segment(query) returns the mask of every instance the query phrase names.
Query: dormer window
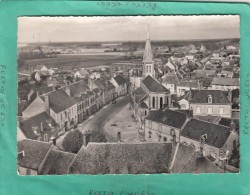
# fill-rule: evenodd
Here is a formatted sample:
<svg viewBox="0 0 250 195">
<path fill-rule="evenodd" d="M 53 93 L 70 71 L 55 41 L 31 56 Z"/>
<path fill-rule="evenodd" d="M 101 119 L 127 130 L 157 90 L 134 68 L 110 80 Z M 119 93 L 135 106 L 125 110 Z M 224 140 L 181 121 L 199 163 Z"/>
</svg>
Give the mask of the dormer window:
<svg viewBox="0 0 250 195">
<path fill-rule="evenodd" d="M 210 103 L 212 103 L 212 96 L 210 95 L 208 95 L 208 103 L 212 104 Z"/>
</svg>

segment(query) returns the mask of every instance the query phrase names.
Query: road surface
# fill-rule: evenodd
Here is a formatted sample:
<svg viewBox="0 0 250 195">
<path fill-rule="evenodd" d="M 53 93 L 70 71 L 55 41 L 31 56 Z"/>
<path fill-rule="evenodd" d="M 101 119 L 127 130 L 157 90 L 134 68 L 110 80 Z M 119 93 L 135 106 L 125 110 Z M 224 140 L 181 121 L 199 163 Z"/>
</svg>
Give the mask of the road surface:
<svg viewBox="0 0 250 195">
<path fill-rule="evenodd" d="M 111 103 L 107 105 L 103 108 L 90 119 L 84 123 L 78 126 L 78 129 L 83 132 L 86 130 L 90 130 L 103 131 L 104 133 L 104 127 L 107 122 L 108 122 L 118 113 L 130 102 L 130 97 L 128 96 L 124 96 L 126 97 L 119 98 L 115 104 L 111 104 Z M 108 141 L 111 142 L 116 141 L 116 138 L 113 137 L 108 134 L 105 134 Z"/>
</svg>

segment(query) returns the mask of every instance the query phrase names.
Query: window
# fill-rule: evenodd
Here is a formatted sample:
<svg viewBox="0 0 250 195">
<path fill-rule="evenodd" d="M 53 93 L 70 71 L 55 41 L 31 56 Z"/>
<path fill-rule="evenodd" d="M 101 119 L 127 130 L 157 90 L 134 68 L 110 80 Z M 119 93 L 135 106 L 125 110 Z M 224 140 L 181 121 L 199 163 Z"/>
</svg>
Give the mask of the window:
<svg viewBox="0 0 250 195">
<path fill-rule="evenodd" d="M 224 114 L 224 110 L 223 107 L 220 107 L 219 110 L 219 114 Z"/>
<path fill-rule="evenodd" d="M 167 137 L 164 137 L 164 142 L 167 142 Z"/>
<path fill-rule="evenodd" d="M 30 169 L 26 169 L 26 173 L 27 175 L 31 175 L 31 170 Z"/>
<path fill-rule="evenodd" d="M 152 136 L 152 132 L 150 131 L 148 133 L 150 139 Z"/>
<path fill-rule="evenodd" d="M 158 132 L 160 132 L 161 134 L 162 130 L 162 126 L 161 123 L 158 127 Z"/>
<path fill-rule="evenodd" d="M 65 118 L 67 118 L 67 112 L 65 110 L 64 115 L 65 113 Z"/>
<path fill-rule="evenodd" d="M 212 114 L 213 113 L 213 109 L 210 107 L 208 107 L 207 114 Z"/>
<path fill-rule="evenodd" d="M 160 142 L 162 137 L 160 134 L 158 137 L 158 141 Z"/>
<path fill-rule="evenodd" d="M 208 95 L 208 103 L 212 103 L 212 96 L 210 95 Z"/>
<path fill-rule="evenodd" d="M 152 102 L 152 107 L 155 108 L 155 97 L 153 97 Z"/>
<path fill-rule="evenodd" d="M 145 117 L 147 114 L 147 110 L 145 110 Z"/>
<path fill-rule="evenodd" d="M 61 120 L 63 120 L 63 117 L 61 112 Z"/>
<path fill-rule="evenodd" d="M 160 97 L 160 109 L 164 108 L 163 107 L 163 99 L 164 98 Z"/>
<path fill-rule="evenodd" d="M 199 107 L 197 107 L 196 111 L 197 113 L 201 113 L 201 108 Z"/>
</svg>

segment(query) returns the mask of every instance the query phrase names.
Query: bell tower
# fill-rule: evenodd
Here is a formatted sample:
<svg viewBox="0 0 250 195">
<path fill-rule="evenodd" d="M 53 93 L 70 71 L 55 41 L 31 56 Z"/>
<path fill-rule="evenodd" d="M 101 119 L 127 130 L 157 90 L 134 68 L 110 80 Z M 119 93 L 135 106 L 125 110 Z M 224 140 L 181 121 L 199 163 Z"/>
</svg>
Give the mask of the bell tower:
<svg viewBox="0 0 250 195">
<path fill-rule="evenodd" d="M 149 75 L 154 78 L 155 76 L 154 64 L 152 51 L 150 39 L 149 30 L 149 25 L 147 28 L 147 37 L 146 41 L 144 54 L 143 57 L 143 76 L 144 78 Z"/>
</svg>

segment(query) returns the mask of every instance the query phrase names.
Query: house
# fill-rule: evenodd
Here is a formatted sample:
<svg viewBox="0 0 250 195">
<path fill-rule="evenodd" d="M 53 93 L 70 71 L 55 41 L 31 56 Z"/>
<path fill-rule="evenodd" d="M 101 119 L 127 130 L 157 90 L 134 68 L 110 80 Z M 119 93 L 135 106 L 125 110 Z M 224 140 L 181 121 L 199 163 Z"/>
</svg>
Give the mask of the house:
<svg viewBox="0 0 250 195">
<path fill-rule="evenodd" d="M 116 89 L 114 85 L 107 79 L 104 78 L 100 79 L 93 79 L 89 78 L 88 81 L 88 85 L 91 90 L 97 88 L 102 92 L 103 96 L 103 102 L 106 104 L 112 101 L 115 97 L 116 92 L 115 89 Z"/>
<path fill-rule="evenodd" d="M 179 97 L 184 95 L 186 91 L 198 89 L 200 89 L 201 86 L 200 85 L 199 81 L 183 81 L 177 84 L 177 96 Z"/>
<path fill-rule="evenodd" d="M 23 140 L 18 142 L 17 145 L 18 152 L 17 167 L 18 173 L 21 175 L 39 175 L 45 161 L 51 149 L 52 144 L 35 140 L 25 139 Z"/>
<path fill-rule="evenodd" d="M 52 149 L 49 152 L 48 156 L 47 156 L 45 161 L 42 166 L 40 172 L 41 175 L 60 175 L 67 174 L 69 169 L 70 165 L 73 161 L 76 156 L 76 154 L 71 153 L 63 151 Z"/>
<path fill-rule="evenodd" d="M 172 161 L 173 152 L 173 148 L 172 144 L 168 143 L 123 143 L 90 143 L 85 147 L 84 145 L 80 150 L 73 161 L 74 162 L 70 165 L 68 174 L 137 174 L 168 173 L 170 165 Z"/>
<path fill-rule="evenodd" d="M 189 102 L 191 98 L 191 91 L 186 91 L 184 95 L 178 98 L 178 102 L 180 106 L 180 109 L 183 110 L 189 110 L 190 108 Z"/>
<path fill-rule="evenodd" d="M 55 139 L 58 135 L 58 127 L 56 123 L 52 117 L 45 111 L 26 119 L 19 121 L 20 130 L 27 139 L 37 140 L 45 142 L 49 142 L 51 137 L 55 137 Z"/>
<path fill-rule="evenodd" d="M 175 72 L 169 72 L 165 74 L 162 77 L 162 85 L 166 87 L 170 92 L 172 94 L 176 94 L 176 88 L 179 81 L 179 80 Z"/>
<path fill-rule="evenodd" d="M 40 96 L 42 98 L 46 110 L 59 126 L 59 134 L 61 134 L 71 129 L 77 122 L 77 104 L 76 100 L 72 97 L 70 95 L 70 91 L 69 86 L 65 86 L 65 88 L 64 89 L 60 89 L 44 95 Z"/>
<path fill-rule="evenodd" d="M 187 114 L 182 112 L 177 111 L 168 109 L 163 109 L 165 110 L 156 110 L 150 111 L 148 116 L 145 119 L 145 140 L 152 142 L 159 142 L 174 143 L 179 142 L 180 132 L 180 131 L 182 127 L 186 122 L 188 118 Z"/>
<path fill-rule="evenodd" d="M 85 68 L 81 68 L 81 69 L 74 72 L 74 78 L 87 78 L 89 75 L 88 69 L 87 71 Z"/>
<path fill-rule="evenodd" d="M 127 83 L 126 78 L 125 80 L 122 76 L 118 75 L 119 76 L 113 77 L 111 78 L 110 82 L 115 86 L 116 94 L 118 97 L 123 95 L 127 93 Z"/>
<path fill-rule="evenodd" d="M 231 92 L 229 92 L 218 90 L 192 90 L 191 93 L 191 97 L 189 101 L 190 107 L 193 111 L 193 115 L 198 115 L 205 116 L 209 115 L 226 117 L 227 118 L 231 118 L 231 109 L 232 105 L 231 100 Z"/>
<path fill-rule="evenodd" d="M 71 97 L 72 97 L 75 99 L 77 106 L 77 115 L 78 123 L 80 123 L 82 122 L 94 112 L 96 112 L 97 108 L 96 107 L 96 98 L 93 92 L 91 91 L 90 90 L 86 83 L 82 81 L 78 81 L 80 82 L 77 82 L 67 86 Z"/>
<path fill-rule="evenodd" d="M 218 162 L 229 156 L 232 152 L 232 151 L 236 146 L 239 140 L 238 134 L 233 127 L 231 128 L 224 126 L 196 119 L 190 119 L 184 127 L 181 132 L 180 137 L 180 142 L 184 144 L 194 145 L 196 149 L 202 153 L 202 156 L 210 156 Z"/>
<path fill-rule="evenodd" d="M 44 65 L 37 65 L 35 69 L 33 70 L 35 71 L 39 71 L 37 72 L 42 71 L 46 71 L 49 69 Z"/>
<path fill-rule="evenodd" d="M 171 168 L 170 172 L 173 173 L 219 173 L 223 173 L 223 170 L 214 164 L 209 158 L 205 157 L 199 155 L 199 150 L 198 152 L 194 146 L 195 145 L 188 145 L 181 143 L 177 146 L 177 150 L 175 158 L 173 162 L 172 161 L 173 166 Z"/>
<path fill-rule="evenodd" d="M 89 78 L 92 79 L 100 79 L 102 75 L 101 72 L 97 71 L 94 71 L 90 73 Z"/>
<path fill-rule="evenodd" d="M 239 89 L 239 87 L 240 83 L 239 78 L 234 78 L 218 77 L 214 77 L 213 81 L 212 79 L 211 88 L 214 90 L 222 90 L 226 91 L 235 89 Z"/>
</svg>

